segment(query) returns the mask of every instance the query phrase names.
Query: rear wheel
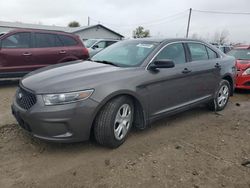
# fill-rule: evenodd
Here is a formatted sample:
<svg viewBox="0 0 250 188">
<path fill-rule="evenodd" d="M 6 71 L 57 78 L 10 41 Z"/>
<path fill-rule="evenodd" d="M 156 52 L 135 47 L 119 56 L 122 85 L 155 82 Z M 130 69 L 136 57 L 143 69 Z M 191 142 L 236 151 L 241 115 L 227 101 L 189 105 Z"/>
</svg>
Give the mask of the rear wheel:
<svg viewBox="0 0 250 188">
<path fill-rule="evenodd" d="M 123 96 L 114 99 L 108 102 L 102 109 L 99 113 L 95 121 L 94 133 L 96 141 L 100 144 L 108 147 L 115 148 L 121 145 L 126 139 L 131 127 L 133 122 L 134 110 L 134 106 L 132 101 L 129 97 Z"/>
<path fill-rule="evenodd" d="M 219 111 L 223 110 L 226 106 L 228 102 L 230 94 L 230 85 L 228 81 L 226 80 L 222 80 L 220 83 L 220 85 L 215 95 L 215 96 L 214 100 L 209 103 L 208 104 L 208 108 L 211 110 L 215 111 Z"/>
</svg>

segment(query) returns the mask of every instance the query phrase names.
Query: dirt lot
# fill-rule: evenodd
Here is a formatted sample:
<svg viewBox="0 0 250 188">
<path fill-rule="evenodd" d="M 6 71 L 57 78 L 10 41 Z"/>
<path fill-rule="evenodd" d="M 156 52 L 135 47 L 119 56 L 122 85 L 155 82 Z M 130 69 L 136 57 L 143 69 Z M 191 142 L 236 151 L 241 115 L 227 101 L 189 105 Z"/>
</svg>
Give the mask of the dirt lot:
<svg viewBox="0 0 250 188">
<path fill-rule="evenodd" d="M 140 132 L 132 131 L 126 143 L 116 150 L 112 150 L 101 147 L 93 142 L 70 144 L 51 144 L 32 138 L 21 130 L 16 124 L 10 113 L 10 105 L 15 89 L 15 85 L 0 86 L 0 188 L 11 187 L 97 187 L 101 188 L 118 187 L 154 187 L 187 188 L 209 187 L 213 188 L 220 187 L 250 188 L 250 167 L 245 167 L 240 164 L 250 159 L 250 92 L 238 92 L 232 97 L 228 106 L 224 111 L 219 113 L 209 112 L 206 108 L 202 107 L 154 123 L 150 129 Z"/>
</svg>

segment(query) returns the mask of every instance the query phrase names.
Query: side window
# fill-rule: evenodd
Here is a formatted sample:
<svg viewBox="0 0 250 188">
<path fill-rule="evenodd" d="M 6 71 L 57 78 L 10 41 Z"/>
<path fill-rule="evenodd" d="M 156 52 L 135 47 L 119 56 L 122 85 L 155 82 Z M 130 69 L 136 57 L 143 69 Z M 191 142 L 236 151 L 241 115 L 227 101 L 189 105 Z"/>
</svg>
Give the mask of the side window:
<svg viewBox="0 0 250 188">
<path fill-rule="evenodd" d="M 31 46 L 31 34 L 27 32 L 23 33 L 17 33 L 10 36 L 2 40 L 2 48 L 30 48 Z"/>
<path fill-rule="evenodd" d="M 104 41 L 102 41 L 96 44 L 97 46 L 98 44 L 98 48 L 105 48 L 106 46 L 106 42 Z"/>
<path fill-rule="evenodd" d="M 211 49 L 207 47 L 206 48 L 208 53 L 209 59 L 214 59 L 218 58 L 218 54 Z"/>
<path fill-rule="evenodd" d="M 62 46 L 61 42 L 59 40 L 55 34 L 39 33 L 35 33 L 34 36 L 35 36 L 36 46 L 38 48 L 55 47 Z"/>
<path fill-rule="evenodd" d="M 206 47 L 204 45 L 196 43 L 189 43 L 188 45 L 189 47 L 192 59 L 192 61 L 208 60 L 208 55 L 206 49 Z"/>
<path fill-rule="evenodd" d="M 166 47 L 157 55 L 156 60 L 163 59 L 167 59 L 171 60 L 176 64 L 182 64 L 186 62 L 186 60 L 184 48 L 182 43 L 178 43 L 174 44 L 171 44 Z"/>
<path fill-rule="evenodd" d="M 78 44 L 78 43 L 74 38 L 64 35 L 58 35 L 64 46 L 74 46 Z"/>
</svg>

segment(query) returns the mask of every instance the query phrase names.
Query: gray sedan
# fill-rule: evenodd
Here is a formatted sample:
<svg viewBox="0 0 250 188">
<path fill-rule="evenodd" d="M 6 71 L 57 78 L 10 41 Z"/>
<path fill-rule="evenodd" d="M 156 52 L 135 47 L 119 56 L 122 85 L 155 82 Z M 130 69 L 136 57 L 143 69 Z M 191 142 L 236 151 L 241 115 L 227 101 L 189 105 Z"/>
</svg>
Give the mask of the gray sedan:
<svg viewBox="0 0 250 188">
<path fill-rule="evenodd" d="M 151 123 L 156 120 L 194 107 L 201 104 L 206 104 L 212 110 L 223 110 L 228 102 L 229 96 L 233 94 L 235 73 L 235 61 L 233 57 L 227 56 L 212 46 L 202 41 L 183 39 L 139 39 L 119 42 L 105 49 L 87 61 L 79 61 L 56 65 L 37 70 L 29 74 L 22 79 L 12 106 L 12 111 L 20 126 L 34 136 L 48 141 L 65 142 L 75 142 L 87 140 L 93 134 L 97 142 L 105 146 L 113 148 L 120 146 L 126 139 L 132 126 L 138 129 L 144 129 Z"/>
</svg>

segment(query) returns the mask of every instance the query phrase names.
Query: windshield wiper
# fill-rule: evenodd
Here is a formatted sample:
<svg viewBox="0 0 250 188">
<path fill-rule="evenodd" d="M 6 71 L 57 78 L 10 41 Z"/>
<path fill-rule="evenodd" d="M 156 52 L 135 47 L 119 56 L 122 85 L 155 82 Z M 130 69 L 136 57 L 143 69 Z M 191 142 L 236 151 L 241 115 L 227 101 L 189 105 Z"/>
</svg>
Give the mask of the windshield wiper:
<svg viewBox="0 0 250 188">
<path fill-rule="evenodd" d="M 103 60 L 94 60 L 96 61 L 92 60 L 93 61 L 99 63 L 107 64 L 110 65 L 114 66 L 119 67 L 118 65 L 112 62 Z"/>
</svg>

